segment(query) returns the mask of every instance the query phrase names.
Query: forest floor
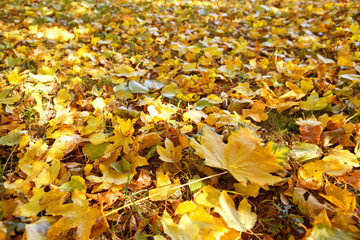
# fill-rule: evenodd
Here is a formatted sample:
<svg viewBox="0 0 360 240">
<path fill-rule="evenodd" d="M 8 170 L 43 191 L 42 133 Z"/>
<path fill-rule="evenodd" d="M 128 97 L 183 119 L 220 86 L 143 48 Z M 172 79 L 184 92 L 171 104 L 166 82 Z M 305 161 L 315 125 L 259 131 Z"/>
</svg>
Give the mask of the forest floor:
<svg viewBox="0 0 360 240">
<path fill-rule="evenodd" d="M 228 239 L 359 239 L 360 219 L 359 202 L 360 180 L 360 119 L 359 115 L 360 99 L 360 5 L 358 1 L 301 1 L 291 0 L 233 1 L 229 0 L 207 1 L 142 1 L 98 1 L 8 0 L 0 3 L 0 239 L 153 239 L 157 240 Z"/>
</svg>

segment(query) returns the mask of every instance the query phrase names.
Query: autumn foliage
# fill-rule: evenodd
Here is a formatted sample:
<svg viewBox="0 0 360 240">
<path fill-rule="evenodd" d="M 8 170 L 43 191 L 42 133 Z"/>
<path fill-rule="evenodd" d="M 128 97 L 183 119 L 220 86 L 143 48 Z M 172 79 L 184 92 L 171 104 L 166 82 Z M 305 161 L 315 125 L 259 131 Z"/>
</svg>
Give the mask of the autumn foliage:
<svg viewBox="0 0 360 240">
<path fill-rule="evenodd" d="M 153 239 L 157 240 L 234 239 L 360 239 L 358 196 L 360 189 L 360 119 L 359 115 L 360 99 L 360 6 L 358 1 L 337 0 L 325 1 L 270 0 L 258 1 L 133 0 L 40 1 L 9 0 L 0 2 L 0 239 Z"/>
</svg>

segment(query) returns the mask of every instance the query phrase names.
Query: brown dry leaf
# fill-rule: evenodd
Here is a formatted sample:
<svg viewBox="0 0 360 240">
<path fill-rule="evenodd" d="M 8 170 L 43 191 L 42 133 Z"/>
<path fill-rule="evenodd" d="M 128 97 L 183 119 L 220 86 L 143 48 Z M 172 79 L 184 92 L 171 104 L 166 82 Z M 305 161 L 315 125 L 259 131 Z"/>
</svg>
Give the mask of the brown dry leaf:
<svg viewBox="0 0 360 240">
<path fill-rule="evenodd" d="M 326 131 L 322 132 L 321 137 L 321 142 L 322 142 L 324 147 L 328 147 L 334 144 L 340 140 L 345 134 L 345 130 L 342 128 L 337 129 L 332 131 Z"/>
<path fill-rule="evenodd" d="M 293 196 L 293 201 L 298 207 L 301 213 L 313 218 L 319 215 L 326 207 L 325 205 L 320 203 L 313 195 L 306 190 L 302 188 L 295 187 L 294 189 Z"/>
<path fill-rule="evenodd" d="M 136 181 L 132 181 L 131 186 L 133 189 L 134 187 L 134 191 L 137 191 L 145 187 L 146 187 L 150 186 L 151 182 L 151 177 L 148 172 L 144 169 L 141 169 L 137 180 Z"/>
<path fill-rule="evenodd" d="M 155 145 L 162 140 L 160 136 L 156 133 L 152 133 L 154 132 L 143 135 L 139 140 L 140 146 L 140 150 L 142 150 L 148 148 L 149 148 Z"/>
<path fill-rule="evenodd" d="M 353 187 L 360 191 L 360 171 L 356 171 L 356 172 L 349 173 L 345 175 L 336 178 L 339 180 L 345 182 L 349 184 Z"/>
</svg>

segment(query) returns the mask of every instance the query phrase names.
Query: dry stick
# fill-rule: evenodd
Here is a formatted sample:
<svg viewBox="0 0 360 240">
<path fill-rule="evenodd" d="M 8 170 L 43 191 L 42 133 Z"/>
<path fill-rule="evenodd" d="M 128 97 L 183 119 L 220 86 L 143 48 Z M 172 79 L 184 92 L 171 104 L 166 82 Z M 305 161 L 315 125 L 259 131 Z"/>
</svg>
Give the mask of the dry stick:
<svg viewBox="0 0 360 240">
<path fill-rule="evenodd" d="M 116 209 L 113 210 L 105 214 L 99 218 L 97 219 L 99 220 L 104 217 L 106 217 L 115 213 L 118 211 L 137 203 L 144 201 L 152 197 L 153 197 L 163 193 L 161 192 L 160 192 L 147 197 L 146 197 L 125 205 Z M 228 171 L 226 171 L 224 172 L 206 177 L 190 182 L 188 182 L 188 183 L 173 187 L 167 190 L 172 190 L 176 189 L 204 180 L 215 177 L 223 175 L 228 173 Z M 159 187 L 159 188 L 171 186 L 173 184 L 168 184 L 170 185 L 166 185 Z"/>
</svg>

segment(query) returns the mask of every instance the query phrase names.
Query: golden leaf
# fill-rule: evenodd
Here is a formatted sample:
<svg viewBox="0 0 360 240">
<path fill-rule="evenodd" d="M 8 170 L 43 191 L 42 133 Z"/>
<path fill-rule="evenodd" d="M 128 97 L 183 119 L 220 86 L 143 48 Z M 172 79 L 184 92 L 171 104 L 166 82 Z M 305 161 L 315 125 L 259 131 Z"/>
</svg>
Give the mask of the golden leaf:
<svg viewBox="0 0 360 240">
<path fill-rule="evenodd" d="M 261 100 L 260 101 L 256 101 L 251 108 L 252 109 L 244 109 L 243 112 L 244 118 L 249 117 L 251 117 L 254 121 L 259 122 L 267 120 L 268 116 L 268 114 L 264 112 L 266 106 Z"/>
<path fill-rule="evenodd" d="M 48 231 L 48 240 L 59 239 L 60 235 L 65 233 L 69 230 L 76 227 L 77 228 L 76 235 L 76 239 L 81 240 L 88 240 L 90 237 L 91 229 L 94 224 L 96 219 L 101 216 L 101 212 L 99 209 L 86 206 L 80 206 L 74 203 L 68 203 L 70 204 L 59 205 L 51 209 L 47 210 L 48 213 L 57 216 L 61 215 L 62 216 Z"/>
<path fill-rule="evenodd" d="M 354 193 L 350 192 L 346 189 L 342 189 L 329 182 L 328 181 L 325 187 L 326 195 L 324 194 L 319 194 L 323 197 L 341 209 L 346 212 L 352 212 L 355 210 L 356 204 L 356 198 Z"/>
<path fill-rule="evenodd" d="M 165 162 L 176 162 L 182 159 L 182 145 L 175 147 L 173 143 L 170 139 L 166 138 L 165 143 L 165 148 L 161 147 L 162 146 L 157 146 L 156 149 L 159 155 L 160 155 L 160 159 L 164 161 Z"/>
<path fill-rule="evenodd" d="M 245 185 L 249 181 L 257 184 L 261 186 L 273 184 L 283 180 L 279 177 L 274 176 L 269 173 L 281 170 L 280 161 L 270 149 L 260 146 L 260 140 L 252 135 L 254 133 L 248 128 L 242 128 L 231 134 L 226 145 L 222 139 L 223 137 L 213 132 L 207 127 L 205 127 L 199 143 L 193 139 L 191 141 L 191 146 L 196 150 L 196 154 L 205 159 L 205 164 L 209 166 L 228 170 L 233 175 L 235 179 Z"/>
</svg>

